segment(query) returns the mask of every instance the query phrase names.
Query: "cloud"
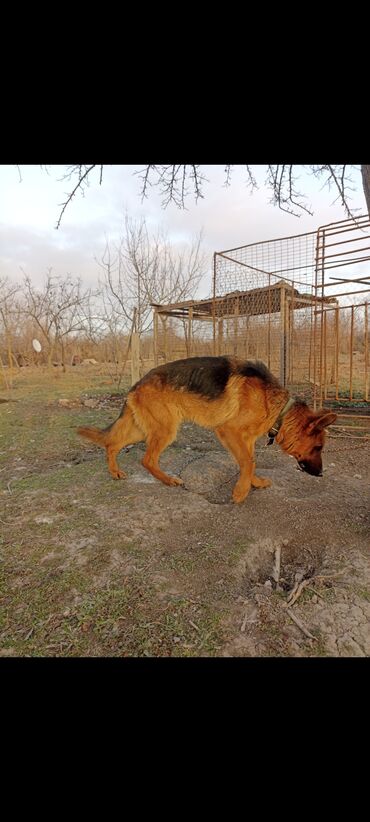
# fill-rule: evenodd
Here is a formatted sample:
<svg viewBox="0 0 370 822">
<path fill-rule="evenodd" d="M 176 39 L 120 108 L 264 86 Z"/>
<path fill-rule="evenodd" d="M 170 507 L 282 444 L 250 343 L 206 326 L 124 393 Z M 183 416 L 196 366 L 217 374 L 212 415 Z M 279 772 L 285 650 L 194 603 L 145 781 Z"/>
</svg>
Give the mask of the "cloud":
<svg viewBox="0 0 370 822">
<path fill-rule="evenodd" d="M 104 168 L 103 182 L 100 187 L 98 172 L 83 197 L 77 194 L 66 211 L 60 229 L 54 229 L 66 191 L 71 191 L 71 181 L 59 181 L 65 167 L 49 167 L 49 175 L 36 166 L 21 167 L 22 184 L 15 168 L 2 166 L 0 170 L 3 198 L 0 210 L 0 273 L 18 281 L 22 275 L 19 267 L 24 268 L 36 284 L 41 284 L 46 270 L 52 266 L 53 274 L 81 276 L 85 285 L 96 285 L 100 269 L 93 257 L 101 258 L 107 238 L 117 240 L 123 228 L 125 210 L 132 217 L 145 217 L 150 231 L 154 233 L 160 225 L 175 244 L 187 243 L 204 228 L 204 247 L 209 259 L 209 274 L 200 288 L 203 297 L 210 288 L 213 252 L 251 243 L 316 230 L 319 225 L 344 219 L 345 215 L 339 204 L 331 206 L 336 193 L 320 190 L 321 184 L 303 173 L 299 185 L 308 195 L 308 204 L 313 204 L 314 217 L 303 213 L 300 219 L 283 212 L 268 203 L 271 196 L 263 187 L 251 195 L 246 184 L 246 171 L 242 166 L 234 167 L 230 187 L 226 188 L 224 166 L 205 166 L 201 168 L 209 182 L 204 184 L 204 198 L 196 203 L 190 194 L 184 211 L 170 205 L 166 210 L 161 207 L 162 198 L 156 187 L 151 188 L 148 198 L 141 203 L 140 194 L 141 182 L 134 173 L 140 166 L 108 166 Z M 357 192 L 353 194 L 352 206 L 365 212 L 360 172 L 354 172 Z M 261 184 L 265 178 L 265 167 L 257 167 L 256 174 Z"/>
</svg>

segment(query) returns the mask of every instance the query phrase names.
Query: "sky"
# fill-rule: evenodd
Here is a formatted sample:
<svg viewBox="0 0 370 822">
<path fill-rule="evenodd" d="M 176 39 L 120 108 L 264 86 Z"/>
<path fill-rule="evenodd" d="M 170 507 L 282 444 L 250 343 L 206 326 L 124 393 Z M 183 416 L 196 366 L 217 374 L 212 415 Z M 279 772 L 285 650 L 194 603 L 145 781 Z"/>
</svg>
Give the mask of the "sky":
<svg viewBox="0 0 370 822">
<path fill-rule="evenodd" d="M 85 286 L 96 286 L 100 270 L 96 259 L 101 259 L 107 239 L 116 242 L 122 233 L 125 211 L 132 218 L 145 217 L 150 232 L 162 227 L 172 242 L 179 245 L 190 244 L 195 235 L 203 230 L 203 248 L 209 261 L 209 271 L 200 287 L 199 296 L 208 296 L 210 289 L 213 252 L 246 244 L 316 230 L 320 225 L 345 219 L 346 215 L 339 203 L 332 205 L 336 195 L 334 190 L 322 189 L 323 182 L 317 181 L 300 166 L 299 188 L 307 194 L 307 205 L 312 206 L 313 216 L 304 213 L 298 218 L 283 212 L 269 202 L 271 194 L 263 185 L 266 166 L 252 167 L 260 186 L 251 196 L 246 184 L 246 169 L 242 166 L 234 166 L 230 186 L 226 188 L 224 166 L 201 166 L 208 181 L 204 186 L 204 198 L 196 203 L 190 193 L 183 211 L 172 204 L 165 209 L 161 205 L 162 196 L 155 188 L 150 189 L 149 197 L 142 202 L 140 195 L 141 180 L 134 173 L 144 166 L 104 166 L 102 186 L 97 171 L 83 197 L 79 192 L 66 210 L 59 229 L 55 228 L 66 194 L 74 184 L 62 179 L 66 166 L 19 166 L 0 166 L 0 277 L 8 276 L 11 281 L 20 281 L 24 270 L 36 285 L 41 285 L 46 271 L 52 267 L 52 274 L 80 276 Z M 360 169 L 352 171 L 355 191 L 351 193 L 351 207 L 361 214 L 366 212 Z"/>
</svg>

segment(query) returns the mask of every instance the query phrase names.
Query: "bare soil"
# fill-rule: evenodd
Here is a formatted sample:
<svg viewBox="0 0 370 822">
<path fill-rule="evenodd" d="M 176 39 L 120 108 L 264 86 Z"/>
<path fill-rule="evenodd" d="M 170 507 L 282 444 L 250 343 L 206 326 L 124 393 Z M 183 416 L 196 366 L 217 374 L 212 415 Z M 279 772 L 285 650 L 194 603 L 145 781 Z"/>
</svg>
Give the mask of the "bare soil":
<svg viewBox="0 0 370 822">
<path fill-rule="evenodd" d="M 0 569 L 1 581 L 0 656 L 293 656 L 370 656 L 369 440 L 329 436 L 324 452 L 324 477 L 316 478 L 299 472 L 294 461 L 262 439 L 257 446 L 257 473 L 273 480 L 271 489 L 253 489 L 241 506 L 231 502 L 231 492 L 238 473 L 236 465 L 211 432 L 186 423 L 175 443 L 167 449 L 160 462 L 165 470 L 184 479 L 184 487 L 168 488 L 152 478 L 140 463 L 145 445 L 138 445 L 120 453 L 119 464 L 128 474 L 127 480 L 115 481 L 108 475 L 104 451 L 78 438 L 74 430 L 81 424 L 104 426 L 117 416 L 122 400 L 94 370 L 49 380 L 35 368 L 35 373 L 19 374 L 12 392 L 0 406 Z M 286 598 L 300 579 L 307 579 L 301 595 L 290 610 Z M 277 585 L 273 572 L 277 548 L 281 549 L 280 579 Z"/>
</svg>

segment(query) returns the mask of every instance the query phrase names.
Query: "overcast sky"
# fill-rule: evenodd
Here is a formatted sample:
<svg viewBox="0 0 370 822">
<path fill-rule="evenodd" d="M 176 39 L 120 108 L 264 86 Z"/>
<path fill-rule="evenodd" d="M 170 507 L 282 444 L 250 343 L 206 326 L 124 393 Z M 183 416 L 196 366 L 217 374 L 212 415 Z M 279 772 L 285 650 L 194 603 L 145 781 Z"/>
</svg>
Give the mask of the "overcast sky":
<svg viewBox="0 0 370 822">
<path fill-rule="evenodd" d="M 252 167 L 262 187 L 251 195 L 246 185 L 246 170 L 241 166 L 234 166 L 230 187 L 226 188 L 224 166 L 202 166 L 202 171 L 210 181 L 204 185 L 204 198 L 196 204 L 191 193 L 186 202 L 186 210 L 179 210 L 173 204 L 163 210 L 159 191 L 152 187 L 148 198 L 142 204 L 140 196 L 141 181 L 133 173 L 144 166 L 105 166 L 102 186 L 97 172 L 84 196 L 78 193 L 67 209 L 59 229 L 54 229 L 66 194 L 73 186 L 73 182 L 60 181 L 66 166 L 48 166 L 48 173 L 37 165 L 20 167 L 22 182 L 16 166 L 0 166 L 0 276 L 7 276 L 13 280 L 21 280 L 23 268 L 36 284 L 41 284 L 46 270 L 51 267 L 54 274 L 81 276 L 85 284 L 96 285 L 100 269 L 94 259 L 102 256 L 106 239 L 117 240 L 121 234 L 125 211 L 132 217 L 145 217 L 150 231 L 162 227 L 174 243 L 190 243 L 195 234 L 204 229 L 204 249 L 209 258 L 209 269 L 211 273 L 213 252 L 254 242 L 316 230 L 319 225 L 344 219 L 346 215 L 339 203 L 332 205 L 336 195 L 334 188 L 330 192 L 302 169 L 300 187 L 307 195 L 307 205 L 312 207 L 314 216 L 303 213 L 299 219 L 280 210 L 269 203 L 271 193 L 264 188 L 265 167 Z M 351 206 L 361 214 L 366 212 L 360 171 L 354 170 L 353 178 L 356 189 L 352 194 Z M 209 295 L 210 277 L 202 285 L 200 296 Z"/>
</svg>

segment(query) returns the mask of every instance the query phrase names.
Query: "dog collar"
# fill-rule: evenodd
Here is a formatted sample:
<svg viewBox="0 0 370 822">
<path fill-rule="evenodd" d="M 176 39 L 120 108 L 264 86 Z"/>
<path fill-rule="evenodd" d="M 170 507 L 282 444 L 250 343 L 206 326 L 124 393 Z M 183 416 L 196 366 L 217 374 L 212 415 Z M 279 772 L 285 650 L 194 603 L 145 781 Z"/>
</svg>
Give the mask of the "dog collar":
<svg viewBox="0 0 370 822">
<path fill-rule="evenodd" d="M 268 433 L 268 445 L 273 444 L 275 438 L 279 431 L 283 421 L 283 418 L 294 404 L 295 402 L 295 398 L 290 398 L 280 413 L 274 425 L 270 429 Z"/>
</svg>

